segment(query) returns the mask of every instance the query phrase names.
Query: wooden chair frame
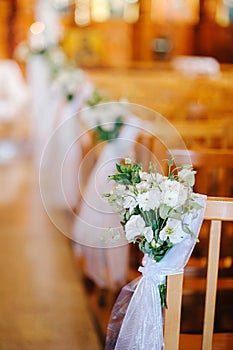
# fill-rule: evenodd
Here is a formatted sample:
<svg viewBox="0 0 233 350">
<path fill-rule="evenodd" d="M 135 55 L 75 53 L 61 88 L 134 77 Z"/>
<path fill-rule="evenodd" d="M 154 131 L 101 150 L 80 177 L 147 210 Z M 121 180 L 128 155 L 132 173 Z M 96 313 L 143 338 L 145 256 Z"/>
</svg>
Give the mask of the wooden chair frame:
<svg viewBox="0 0 233 350">
<path fill-rule="evenodd" d="M 214 327 L 215 309 L 218 277 L 218 269 L 220 249 L 221 231 L 222 221 L 233 221 L 233 198 L 220 198 L 208 197 L 205 213 L 205 220 L 211 220 L 208 258 L 207 279 L 206 283 L 204 320 L 202 342 L 201 350 L 212 350 Z M 165 350 L 179 350 L 181 310 L 182 301 L 183 279 L 183 274 L 178 275 L 173 275 L 168 277 L 168 281 L 167 298 L 168 308 L 165 313 L 164 340 L 165 346 Z M 189 350 L 193 350 L 190 346 Z"/>
</svg>

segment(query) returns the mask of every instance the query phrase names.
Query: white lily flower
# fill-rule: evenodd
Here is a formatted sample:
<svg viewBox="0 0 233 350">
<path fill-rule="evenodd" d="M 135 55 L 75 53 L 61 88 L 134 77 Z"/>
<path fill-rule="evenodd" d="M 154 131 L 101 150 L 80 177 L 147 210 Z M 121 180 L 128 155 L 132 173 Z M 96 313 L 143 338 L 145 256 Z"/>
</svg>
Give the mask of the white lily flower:
<svg viewBox="0 0 233 350">
<path fill-rule="evenodd" d="M 178 172 L 178 177 L 179 181 L 183 182 L 186 186 L 190 186 L 190 187 L 194 186 L 195 182 L 195 173 L 197 173 L 190 168 L 185 168 Z"/>
<path fill-rule="evenodd" d="M 182 224 L 180 220 L 172 219 L 169 218 L 167 221 L 166 226 L 161 230 L 159 235 L 161 240 L 165 241 L 167 238 L 168 236 L 169 238 L 171 243 L 175 244 L 178 243 L 183 240 L 186 235 L 187 235 L 182 229 Z"/>
<path fill-rule="evenodd" d="M 161 193 L 158 187 L 153 189 L 148 190 L 150 191 L 144 192 L 142 193 L 137 196 L 137 202 L 141 210 L 142 209 L 144 211 L 148 211 L 151 209 L 153 209 L 158 208 L 161 203 Z"/>
<path fill-rule="evenodd" d="M 179 181 L 183 182 L 186 186 L 188 186 L 193 187 L 195 183 L 195 174 L 196 172 L 191 169 L 185 168 L 178 172 L 178 177 Z"/>
<path fill-rule="evenodd" d="M 163 193 L 162 198 L 163 196 L 162 202 L 170 207 L 174 208 L 178 205 L 182 205 L 184 204 L 186 200 L 188 195 L 188 191 L 186 187 L 182 184 L 174 180 L 166 179 L 162 185 L 162 191 Z"/>
<path fill-rule="evenodd" d="M 144 234 L 145 226 L 145 222 L 141 216 L 139 215 L 132 215 L 128 222 L 126 223 L 125 228 L 126 237 L 128 241 L 132 241 L 133 240 L 139 236 L 141 236 Z"/>
</svg>

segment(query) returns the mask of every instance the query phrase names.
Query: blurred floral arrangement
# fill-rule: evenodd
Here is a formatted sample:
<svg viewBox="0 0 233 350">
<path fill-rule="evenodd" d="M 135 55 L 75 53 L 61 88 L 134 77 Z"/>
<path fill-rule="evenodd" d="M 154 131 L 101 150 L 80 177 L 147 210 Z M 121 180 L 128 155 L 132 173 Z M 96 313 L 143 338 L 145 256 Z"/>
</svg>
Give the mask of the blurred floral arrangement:
<svg viewBox="0 0 233 350">
<path fill-rule="evenodd" d="M 121 100 L 117 102 L 108 101 L 106 97 L 102 96 L 95 90 L 93 94 L 89 100 L 87 100 L 87 108 L 84 108 L 81 112 L 80 118 L 89 128 L 93 130 L 97 141 L 107 141 L 109 142 L 117 138 L 119 135 L 120 130 L 124 123 L 124 119 L 125 119 L 128 113 L 128 109 L 127 104 L 125 100 Z"/>
<path fill-rule="evenodd" d="M 53 84 L 54 88 L 59 90 L 65 96 L 68 101 L 71 101 L 79 91 L 83 85 L 83 83 L 87 80 L 87 76 L 85 72 L 81 69 L 74 67 L 66 65 L 64 65 L 59 67 L 53 75 Z"/>
<path fill-rule="evenodd" d="M 28 62 L 31 57 L 38 56 L 43 56 L 47 64 L 53 89 L 61 93 L 69 101 L 73 99 L 80 89 L 82 85 L 87 79 L 87 75 L 82 69 L 78 68 L 73 64 L 69 62 L 65 54 L 62 49 L 59 45 L 45 46 L 31 47 L 29 43 L 25 42 L 19 45 L 16 50 L 16 57 L 24 62 Z"/>
</svg>

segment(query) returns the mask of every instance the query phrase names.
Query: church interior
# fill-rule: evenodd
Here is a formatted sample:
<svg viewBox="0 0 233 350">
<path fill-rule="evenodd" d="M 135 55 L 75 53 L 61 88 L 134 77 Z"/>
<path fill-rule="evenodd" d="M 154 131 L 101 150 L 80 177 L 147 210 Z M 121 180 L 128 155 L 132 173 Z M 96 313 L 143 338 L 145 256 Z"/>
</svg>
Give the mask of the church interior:
<svg viewBox="0 0 233 350">
<path fill-rule="evenodd" d="M 114 161 L 122 148 L 126 158 L 130 154 L 145 167 L 152 161 L 156 163 L 163 174 L 167 171 L 164 160 L 170 153 L 179 156 L 177 149 L 185 149 L 184 161 L 189 157 L 196 172 L 195 192 L 211 197 L 223 198 L 232 203 L 233 193 L 233 0 L 0 0 L 0 179 L 1 189 L 0 200 L 1 262 L 0 307 L 1 311 L 0 332 L 0 350 L 114 350 L 104 346 L 112 309 L 122 288 L 131 281 L 141 276 L 140 270 L 143 254 L 134 243 L 104 249 L 104 237 L 95 242 L 88 225 L 95 225 L 95 231 L 101 231 L 98 226 L 102 219 L 100 197 L 109 190 L 107 152 Z M 179 350 L 201 350 L 208 258 L 209 224 L 204 221 L 196 244 L 189 261 L 184 267 Z M 229 219 L 222 224 L 222 234 L 219 249 L 217 292 L 214 314 L 212 347 L 202 349 L 229 350 L 233 342 L 233 222 Z M 133 142 L 125 145 L 106 141 L 102 143 L 95 139 L 93 125 L 84 119 L 92 118 L 88 111 L 106 101 L 113 114 L 118 105 L 138 126 L 136 133 L 128 128 L 126 135 Z M 92 244 L 85 243 L 85 239 L 92 239 Z M 116 126 L 124 127 L 121 119 Z M 107 110 L 99 110 L 103 117 Z"/>
</svg>

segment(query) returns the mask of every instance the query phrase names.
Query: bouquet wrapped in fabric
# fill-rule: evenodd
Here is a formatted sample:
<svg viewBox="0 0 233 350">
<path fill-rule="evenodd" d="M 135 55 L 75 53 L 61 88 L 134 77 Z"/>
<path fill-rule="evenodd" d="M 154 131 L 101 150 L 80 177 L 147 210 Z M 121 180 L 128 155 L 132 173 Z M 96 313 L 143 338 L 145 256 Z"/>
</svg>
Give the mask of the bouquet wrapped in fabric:
<svg viewBox="0 0 233 350">
<path fill-rule="evenodd" d="M 181 273 L 189 258 L 193 248 L 198 239 L 198 235 L 203 219 L 206 196 L 193 193 L 193 186 L 195 182 L 195 172 L 189 164 L 174 169 L 173 159 L 168 160 L 168 175 L 164 176 L 157 172 L 155 167 L 150 165 L 148 173 L 143 171 L 141 164 L 134 164 L 129 158 L 123 163 L 116 165 L 117 171 L 114 175 L 109 176 L 110 180 L 114 180 L 116 184 L 112 189 L 111 193 L 106 194 L 109 203 L 119 214 L 127 241 L 137 243 L 140 249 L 145 255 L 143 262 L 144 266 L 139 268 L 143 276 L 139 281 L 132 282 L 123 289 L 113 309 L 108 328 L 106 343 L 106 349 L 136 349 L 140 350 L 149 349 L 161 350 L 163 346 L 162 314 L 161 307 L 166 307 L 166 275 Z M 130 292 L 132 297 L 131 301 L 128 300 Z"/>
</svg>

